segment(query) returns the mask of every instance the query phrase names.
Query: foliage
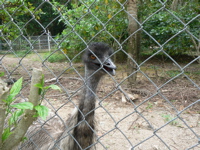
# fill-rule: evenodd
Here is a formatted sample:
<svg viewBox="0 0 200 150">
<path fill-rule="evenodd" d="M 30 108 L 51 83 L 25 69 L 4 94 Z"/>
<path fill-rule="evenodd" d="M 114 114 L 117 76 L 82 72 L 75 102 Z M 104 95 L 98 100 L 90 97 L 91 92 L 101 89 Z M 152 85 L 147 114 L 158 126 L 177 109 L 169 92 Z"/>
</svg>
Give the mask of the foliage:
<svg viewBox="0 0 200 150">
<path fill-rule="evenodd" d="M 19 0 L 0 0 L 0 6 L 5 9 L 0 9 L 0 15 L 1 13 L 0 20 L 0 29 L 2 33 L 2 35 L 0 39 L 2 40 L 6 39 L 7 40 L 12 40 L 18 37 L 21 33 L 20 29 L 23 29 L 25 24 L 30 20 L 30 18 L 25 20 L 23 19 L 26 17 L 32 17 L 33 19 L 33 14 L 36 19 L 38 19 L 41 17 L 39 16 L 42 12 L 41 9 L 35 10 L 35 8 L 31 3 L 26 0 L 25 1 Z M 26 32 L 26 30 L 23 31 Z"/>
<path fill-rule="evenodd" d="M 41 99 L 43 100 L 46 93 L 49 89 L 57 90 L 61 90 L 60 89 L 57 85 L 54 85 L 44 86 L 45 82 L 44 81 L 44 74 L 42 77 L 42 82 L 35 85 L 35 86 L 39 88 L 39 95 L 41 95 Z"/>
<path fill-rule="evenodd" d="M 92 41 L 102 41 L 106 42 L 115 47 L 119 47 L 113 38 L 120 42 L 127 38 L 127 29 L 128 23 L 127 16 L 126 12 L 122 9 L 123 1 L 108 0 L 100 1 L 87 0 L 83 2 L 76 1 L 70 3 L 70 7 L 66 8 L 58 3 L 54 2 L 54 6 L 55 4 L 57 9 L 61 11 L 56 13 L 62 13 L 62 17 L 60 19 L 61 22 L 65 23 L 66 27 L 63 31 L 61 35 L 57 36 L 58 39 L 62 40 L 62 48 L 67 50 L 69 58 L 71 59 L 83 49 L 86 47 L 86 44 Z M 193 0 L 193 3 L 186 1 L 178 5 L 178 9 L 176 11 L 172 11 L 171 8 L 172 2 L 167 0 L 164 4 L 155 0 L 140 0 L 140 2 L 138 5 L 138 14 L 144 30 L 149 33 L 149 35 L 142 31 L 142 43 L 143 49 L 147 49 L 149 52 L 150 46 L 153 53 L 160 48 L 160 45 L 162 45 L 165 51 L 173 55 L 178 54 L 182 54 L 188 51 L 195 50 L 193 41 L 190 33 L 191 33 L 198 38 L 198 26 L 199 18 L 195 18 L 198 14 L 198 9 L 197 0 Z M 187 31 L 185 25 L 187 22 Z M 150 37 L 151 35 L 155 40 Z M 165 4 L 165 7 L 162 5 Z"/>
<path fill-rule="evenodd" d="M 0 77 L 4 76 L 6 74 L 4 72 L 0 72 Z"/>
<path fill-rule="evenodd" d="M 7 108 L 6 111 L 6 115 L 7 117 L 10 113 L 11 117 L 8 120 L 8 127 L 4 129 L 4 131 L 2 135 L 2 141 L 6 140 L 6 139 L 12 134 L 11 129 L 14 128 L 12 127 L 17 125 L 17 121 L 19 117 L 23 114 L 24 110 L 25 109 L 18 110 L 14 112 L 12 112 L 12 107 L 15 107 L 15 105 L 11 105 L 13 101 L 14 101 L 17 94 L 19 94 L 20 91 L 22 86 L 22 78 L 20 78 L 12 87 L 10 91 L 10 93 L 7 98 L 6 100 L 2 100 L 6 103 Z M 22 107 L 24 108 L 25 103 L 21 104 L 23 105 Z M 17 107 L 20 108 L 19 104 Z M 28 103 L 27 105 L 29 105 Z"/>
<path fill-rule="evenodd" d="M 150 35 L 150 36 L 147 34 L 143 32 L 142 34 L 142 38 L 144 39 L 142 42 L 143 47 L 145 47 L 149 50 L 150 47 L 154 48 L 151 50 L 156 51 L 160 48 L 161 44 L 167 52 L 173 55 L 178 54 L 183 54 L 183 53 L 188 51 L 195 50 L 191 35 L 187 33 L 189 32 L 188 31 L 194 35 L 194 36 L 198 37 L 199 20 L 198 16 L 195 20 L 195 17 L 199 14 L 198 9 L 199 5 L 197 5 L 197 0 L 193 0 L 193 2 L 187 1 L 183 3 L 178 5 L 178 7 L 176 11 L 171 10 L 170 7 L 172 3 L 171 1 L 167 1 L 167 3 L 165 3 L 165 9 L 160 9 L 164 6 L 163 5 L 157 1 L 153 0 L 149 1 L 142 1 L 144 2 L 139 5 L 139 10 L 142 10 L 139 12 L 140 16 L 144 22 L 143 26 L 145 31 L 147 31 Z M 152 40 L 151 36 L 156 40 Z M 186 22 L 187 24 L 187 30 L 186 27 Z"/>
<path fill-rule="evenodd" d="M 44 0 L 26 0 L 30 3 L 35 7 L 35 10 L 37 10 L 39 6 L 39 10 L 41 10 L 41 12 L 38 18 L 37 17 L 35 21 L 32 16 L 30 17 L 24 16 L 21 18 L 25 21 L 23 22 L 30 20 L 31 18 L 31 22 L 27 25 L 26 29 L 29 35 L 39 35 L 44 32 L 48 32 L 46 31 L 49 30 L 51 34 L 51 35 L 55 35 L 59 33 L 64 29 L 64 25 L 63 23 L 58 21 L 60 17 L 59 18 L 59 14 L 55 14 L 53 7 L 49 1 L 44 2 Z M 54 0 L 62 4 L 66 3 L 66 0 Z M 66 7 L 68 7 L 67 3 L 65 6 Z M 51 22 L 53 23 L 50 23 Z"/>
<path fill-rule="evenodd" d="M 120 41 L 126 31 L 127 25 L 127 20 L 125 16 L 125 12 L 120 11 L 122 6 L 114 0 L 107 0 L 101 1 L 99 0 L 95 1 L 91 0 L 87 0 L 82 3 L 71 2 L 71 8 L 66 8 L 58 3 L 54 3 L 62 12 L 62 16 L 60 21 L 65 23 L 66 28 L 57 38 L 64 41 L 62 43 L 62 48 L 67 50 L 67 54 L 71 60 L 76 54 L 86 47 L 86 43 L 93 41 L 102 41 L 106 42 L 111 45 L 113 45 L 114 41 L 113 37 Z"/>
<path fill-rule="evenodd" d="M 40 104 L 35 106 L 30 102 L 24 102 L 13 104 L 14 100 L 15 102 L 16 97 L 20 92 L 22 88 L 22 84 L 23 80 L 21 77 L 20 79 L 16 81 L 12 87 L 8 96 L 7 99 L 3 100 L 5 103 L 7 107 L 6 110 L 6 115 L 8 118 L 8 125 L 4 130 L 3 134 L 2 135 L 2 141 L 5 141 L 12 133 L 14 129 L 17 125 L 20 117 L 24 115 L 25 110 L 31 110 L 35 109 L 36 111 L 36 115 L 35 113 L 34 117 L 38 117 L 38 116 L 44 119 L 47 117 L 49 111 L 47 107 Z M 43 100 L 44 96 L 49 88 L 57 90 L 61 90 L 60 89 L 58 86 L 54 85 L 52 85 L 44 87 L 44 76 L 41 84 L 34 85 L 40 89 L 40 94 Z M 13 109 L 14 108 L 16 109 Z"/>
<path fill-rule="evenodd" d="M 122 49 L 127 50 L 126 43 L 128 35 L 127 31 L 128 23 L 126 8 L 125 9 L 127 1 L 123 0 L 95 0 L 76 1 L 54 0 L 50 1 L 36 0 L 0 0 L 1 9 L 0 10 L 1 15 L 0 18 L 0 29 L 2 34 L 0 40 L 4 40 L 8 43 L 11 40 L 16 40 L 21 35 L 39 35 L 42 33 L 46 33 L 48 29 L 53 35 L 57 35 L 58 41 L 62 42 L 58 44 L 62 49 L 66 49 L 68 55 L 70 59 L 79 59 L 77 54 L 86 47 L 86 45 L 92 41 L 102 41 L 111 45 L 114 49 L 119 47 L 118 42 L 124 44 Z M 196 51 L 195 42 L 198 43 L 199 25 L 199 0 L 191 0 L 179 1 L 176 11 L 171 9 L 172 1 L 140 0 L 138 4 L 138 16 L 140 24 L 138 25 L 143 29 L 141 41 L 142 49 L 152 53 L 156 52 L 162 45 L 166 52 L 174 55 L 177 54 L 182 54 L 189 51 Z M 122 51 L 118 53 L 120 60 L 123 60 L 125 54 Z M 53 58 L 52 62 L 58 60 Z M 149 35 L 145 33 L 146 31 Z"/>
<path fill-rule="evenodd" d="M 55 15 L 51 4 L 42 0 L 0 0 L 0 7 L 1 5 L 0 14 L 1 14 L 0 19 L 0 26 L 1 34 L 0 40 L 1 40 L 9 45 L 9 40 L 12 40 L 12 44 L 18 38 L 23 38 L 23 36 L 28 36 L 37 35 L 47 32 L 48 29 L 52 35 L 55 35 L 59 33 L 63 30 L 64 26 L 64 25 L 61 21 L 59 24 L 58 19 L 59 19 L 58 15 Z M 56 0 L 59 2 L 64 4 L 64 0 Z M 50 24 L 49 23 L 53 20 L 54 20 L 54 22 Z M 27 45 L 29 45 L 28 42 Z M 56 20 L 54 19 L 57 18 Z M 48 28 L 47 30 L 45 29 Z"/>
</svg>

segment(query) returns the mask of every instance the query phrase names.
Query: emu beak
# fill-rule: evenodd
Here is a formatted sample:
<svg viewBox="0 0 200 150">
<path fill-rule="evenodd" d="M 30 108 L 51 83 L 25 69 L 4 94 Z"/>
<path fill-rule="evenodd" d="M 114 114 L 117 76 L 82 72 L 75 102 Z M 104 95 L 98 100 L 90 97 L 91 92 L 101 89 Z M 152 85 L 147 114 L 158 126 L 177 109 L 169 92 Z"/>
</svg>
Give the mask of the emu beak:
<svg viewBox="0 0 200 150">
<path fill-rule="evenodd" d="M 110 58 L 109 58 L 104 62 L 103 67 L 104 69 L 112 75 L 115 76 L 115 74 L 116 66 Z"/>
</svg>

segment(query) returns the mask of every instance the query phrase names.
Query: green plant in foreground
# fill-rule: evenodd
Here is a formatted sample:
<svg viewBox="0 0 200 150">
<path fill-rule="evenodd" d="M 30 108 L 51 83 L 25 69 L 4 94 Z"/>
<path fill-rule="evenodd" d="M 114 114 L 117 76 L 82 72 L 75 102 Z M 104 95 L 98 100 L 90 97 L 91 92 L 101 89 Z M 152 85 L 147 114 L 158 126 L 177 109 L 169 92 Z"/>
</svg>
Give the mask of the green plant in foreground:
<svg viewBox="0 0 200 150">
<path fill-rule="evenodd" d="M 52 85 L 44 87 L 44 77 L 43 75 L 41 84 L 36 84 L 35 86 L 39 88 L 39 91 L 42 99 L 39 105 L 34 106 L 31 102 L 23 102 L 15 104 L 11 104 L 15 101 L 17 95 L 18 95 L 21 90 L 22 86 L 23 78 L 18 79 L 14 84 L 10 90 L 10 92 L 6 99 L 2 101 L 4 101 L 6 105 L 6 117 L 10 116 L 8 119 L 8 125 L 4 130 L 2 136 L 2 141 L 4 141 L 11 135 L 13 130 L 17 127 L 19 118 L 24 114 L 25 110 L 36 110 L 36 114 L 32 117 L 38 117 L 38 116 L 45 120 L 48 115 L 49 110 L 46 106 L 42 105 L 41 104 L 41 103 L 44 98 L 44 96 L 49 88 L 59 90 L 61 89 L 58 86 L 54 85 Z M 14 112 L 13 109 L 13 108 L 15 108 Z"/>
<path fill-rule="evenodd" d="M 43 100 L 45 95 L 48 90 L 49 89 L 58 90 L 62 91 L 61 90 L 57 85 L 53 85 L 53 84 L 48 86 L 44 86 L 44 74 L 42 77 L 42 82 L 35 85 L 35 86 L 39 88 L 39 95 L 41 95 L 41 103 L 42 101 Z M 40 116 L 41 118 L 45 120 L 47 115 L 48 115 L 48 111 L 49 111 L 47 107 L 42 105 L 39 105 L 35 106 L 35 108 L 37 112 L 38 113 L 34 116 L 36 117 Z"/>
<path fill-rule="evenodd" d="M 36 84 L 35 86 L 39 88 L 39 95 L 41 95 L 43 101 L 45 95 L 48 90 L 48 89 L 52 88 L 50 89 L 57 90 L 61 90 L 57 85 L 53 85 L 53 84 L 48 86 L 44 86 L 45 82 L 44 81 L 44 76 L 43 74 L 41 83 Z"/>
</svg>

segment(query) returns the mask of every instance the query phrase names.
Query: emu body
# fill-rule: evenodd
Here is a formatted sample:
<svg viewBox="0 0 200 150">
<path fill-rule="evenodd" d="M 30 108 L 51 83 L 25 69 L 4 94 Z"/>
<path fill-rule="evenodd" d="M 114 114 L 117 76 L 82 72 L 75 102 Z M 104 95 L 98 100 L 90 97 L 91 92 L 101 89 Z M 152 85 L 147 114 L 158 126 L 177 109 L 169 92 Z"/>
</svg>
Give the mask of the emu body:
<svg viewBox="0 0 200 150">
<path fill-rule="evenodd" d="M 63 122 L 54 114 L 50 115 L 46 122 L 44 120 L 42 127 L 37 121 L 30 127 L 25 136 L 29 139 L 20 145 L 20 149 L 25 150 L 34 150 L 38 149 L 45 150 L 79 150 L 84 149 L 91 150 L 95 149 L 95 117 L 95 109 L 96 95 L 95 95 L 98 84 L 102 77 L 102 76 L 106 74 L 115 75 L 115 71 L 116 67 L 110 58 L 113 52 L 111 48 L 106 44 L 99 42 L 95 43 L 92 43 L 85 52 L 83 56 L 83 61 L 85 65 L 85 80 L 84 82 L 85 86 L 82 94 L 82 98 L 80 99 L 78 108 L 75 108 L 75 110 L 72 114 L 70 118 Z"/>
</svg>

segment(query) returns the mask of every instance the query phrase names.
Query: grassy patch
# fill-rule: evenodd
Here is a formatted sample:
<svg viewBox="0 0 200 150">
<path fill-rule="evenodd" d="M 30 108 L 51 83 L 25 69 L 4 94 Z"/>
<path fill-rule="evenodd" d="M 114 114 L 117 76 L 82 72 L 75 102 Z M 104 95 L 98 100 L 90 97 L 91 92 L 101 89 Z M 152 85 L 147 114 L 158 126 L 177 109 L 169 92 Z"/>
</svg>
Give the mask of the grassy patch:
<svg viewBox="0 0 200 150">
<path fill-rule="evenodd" d="M 147 110 L 152 108 L 153 107 L 153 103 L 148 102 L 148 105 L 146 107 Z"/>
<path fill-rule="evenodd" d="M 167 73 L 166 74 L 171 78 L 175 77 L 176 76 L 181 73 L 181 71 L 175 70 L 169 70 L 165 72 Z"/>
<path fill-rule="evenodd" d="M 175 119 L 174 121 L 173 119 L 175 118 L 173 117 L 168 114 L 162 114 L 163 119 L 164 117 L 165 122 L 169 122 L 170 120 L 171 122 L 170 123 L 170 125 L 174 125 L 174 126 L 178 125 L 178 123 Z M 172 122 L 171 119 L 172 120 L 173 120 Z"/>
<path fill-rule="evenodd" d="M 23 57 L 31 53 L 29 50 L 17 50 L 19 51 L 15 51 L 15 54 L 17 54 L 13 56 L 17 57 Z"/>
<path fill-rule="evenodd" d="M 183 74 L 181 74 L 181 71 L 177 70 L 169 70 L 165 72 L 168 77 L 172 78 L 178 75 L 180 75 L 178 74 L 184 75 L 184 74 L 189 76 L 189 77 L 193 78 L 193 76 L 199 76 L 200 75 L 200 71 L 198 71 L 200 70 L 191 72 L 185 71 L 184 70 Z"/>
<path fill-rule="evenodd" d="M 43 56 L 44 59 L 48 59 L 46 60 L 52 63 L 57 62 L 62 62 L 66 60 L 66 56 L 63 54 L 59 52 L 54 53 L 52 54 L 48 52 L 49 53 L 45 53 Z"/>
<path fill-rule="evenodd" d="M 199 71 L 195 71 L 191 73 L 195 75 L 200 75 L 200 70 Z"/>
</svg>

